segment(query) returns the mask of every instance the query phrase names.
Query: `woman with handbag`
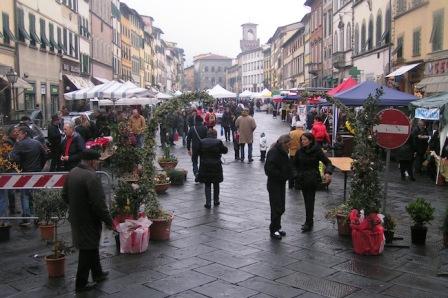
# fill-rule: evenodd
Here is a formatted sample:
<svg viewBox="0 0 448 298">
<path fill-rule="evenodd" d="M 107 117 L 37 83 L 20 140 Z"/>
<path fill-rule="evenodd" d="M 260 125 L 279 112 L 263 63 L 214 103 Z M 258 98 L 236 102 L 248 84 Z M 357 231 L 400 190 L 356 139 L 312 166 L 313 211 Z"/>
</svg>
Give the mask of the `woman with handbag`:
<svg viewBox="0 0 448 298">
<path fill-rule="evenodd" d="M 301 148 L 296 152 L 294 162 L 295 169 L 297 173 L 297 181 L 300 185 L 304 199 L 306 212 L 306 220 L 304 225 L 302 225 L 302 232 L 307 232 L 311 230 L 313 226 L 315 195 L 317 187 L 323 182 L 319 170 L 319 161 L 323 162 L 326 167 L 324 177 L 326 183 L 331 183 L 331 176 L 333 169 L 332 163 L 324 153 L 321 148 L 316 142 L 312 133 L 304 133 L 301 137 Z"/>
</svg>

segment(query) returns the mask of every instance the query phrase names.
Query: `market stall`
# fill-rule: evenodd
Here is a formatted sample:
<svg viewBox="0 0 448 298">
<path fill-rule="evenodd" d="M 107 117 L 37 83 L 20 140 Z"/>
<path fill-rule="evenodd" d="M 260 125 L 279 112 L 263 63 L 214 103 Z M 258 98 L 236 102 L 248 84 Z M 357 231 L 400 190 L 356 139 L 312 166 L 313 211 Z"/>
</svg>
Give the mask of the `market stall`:
<svg viewBox="0 0 448 298">
<path fill-rule="evenodd" d="M 227 90 L 218 84 L 211 89 L 207 91 L 208 93 L 208 94 L 217 99 L 228 98 L 235 98 L 237 97 L 236 93 L 234 93 L 230 91 Z"/>
</svg>

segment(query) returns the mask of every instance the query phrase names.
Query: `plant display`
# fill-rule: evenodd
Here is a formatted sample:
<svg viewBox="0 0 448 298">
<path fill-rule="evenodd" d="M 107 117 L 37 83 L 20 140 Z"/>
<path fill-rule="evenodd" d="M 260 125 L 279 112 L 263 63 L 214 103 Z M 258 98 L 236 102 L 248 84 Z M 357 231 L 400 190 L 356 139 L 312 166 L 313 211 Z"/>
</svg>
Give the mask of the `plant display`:
<svg viewBox="0 0 448 298">
<path fill-rule="evenodd" d="M 176 185 L 183 185 L 186 178 L 186 175 L 184 170 L 182 170 L 170 169 L 166 171 L 169 178 L 171 182 L 171 184 Z"/>
<path fill-rule="evenodd" d="M 167 184 L 171 182 L 169 177 L 166 175 L 162 173 L 158 173 L 160 174 L 155 175 L 154 179 L 154 183 L 157 185 L 163 184 Z"/>
<path fill-rule="evenodd" d="M 176 157 L 175 156 L 171 154 L 170 146 L 168 146 L 164 144 L 163 147 L 163 156 L 158 159 L 159 162 L 176 162 L 178 161 Z"/>
<path fill-rule="evenodd" d="M 384 218 L 384 222 L 383 225 L 384 229 L 390 231 L 394 231 L 396 226 L 396 223 L 392 216 L 390 214 L 386 214 Z"/>
<path fill-rule="evenodd" d="M 114 189 L 114 201 L 112 205 L 111 212 L 112 217 L 114 218 L 122 216 L 131 216 L 135 219 L 138 219 L 138 214 L 140 207 L 144 199 L 145 194 L 141 188 L 137 184 L 133 184 L 123 181 L 119 181 L 117 186 Z"/>
<path fill-rule="evenodd" d="M 325 213 L 325 218 L 329 220 L 333 220 L 335 219 L 337 215 L 341 215 L 347 217 L 349 213 L 353 208 L 349 203 L 350 202 L 346 202 L 344 203 L 339 205 L 327 211 L 326 215 Z"/>
<path fill-rule="evenodd" d="M 7 143 L 2 142 L 0 146 L 0 172 L 11 172 L 13 171 L 18 173 L 21 172 L 20 167 L 15 163 L 10 161 L 8 158 L 9 153 L 13 150 L 12 146 Z M 0 140 L 2 140 L 4 136 L 0 134 Z"/>
<path fill-rule="evenodd" d="M 115 146 L 115 151 L 111 158 L 111 167 L 115 174 L 122 176 L 129 173 L 132 173 L 136 165 L 140 163 L 142 156 L 138 149 L 132 143 L 132 135 L 126 122 L 119 122 L 117 130 L 117 142 Z"/>
<path fill-rule="evenodd" d="M 207 92 L 202 91 L 200 92 L 195 92 L 185 93 L 180 96 L 161 103 L 155 110 L 146 130 L 145 131 L 145 142 L 142 154 L 146 157 L 142 161 L 143 169 L 143 173 L 139 182 L 140 186 L 146 195 L 144 203 L 145 207 L 145 212 L 148 217 L 152 219 L 169 218 L 170 214 L 163 211 L 159 203 L 155 189 L 155 182 L 156 170 L 154 165 L 156 145 L 155 136 L 161 119 L 166 119 L 168 114 L 171 114 L 178 110 L 188 107 L 192 101 L 200 100 L 209 102 L 214 100 Z"/>
<path fill-rule="evenodd" d="M 382 164 L 377 149 L 377 143 L 373 127 L 380 122 L 377 115 L 378 111 L 378 105 L 379 99 L 383 93 L 382 88 L 376 90 L 376 95 L 370 95 L 363 104 L 362 109 L 356 114 L 340 102 L 334 99 L 329 100 L 334 103 L 343 111 L 347 114 L 348 121 L 353 124 L 354 132 L 354 148 L 352 156 L 353 160 L 352 168 L 353 172 L 353 177 L 351 185 L 349 204 L 354 208 L 358 210 L 364 210 L 365 214 L 378 213 L 381 206 L 382 189 L 380 185 L 379 172 L 382 168 Z"/>
<path fill-rule="evenodd" d="M 434 215 L 435 208 L 433 208 L 429 202 L 422 198 L 417 198 L 416 200 L 410 203 L 406 206 L 406 210 L 409 214 L 415 225 L 416 226 L 424 226 L 426 222 L 427 223 L 428 223 L 434 219 L 433 213 Z"/>
<path fill-rule="evenodd" d="M 68 208 L 67 204 L 63 201 L 62 196 L 61 190 L 55 189 L 45 189 L 41 190 L 35 191 L 33 195 L 34 209 L 35 214 L 38 218 L 40 223 L 47 225 L 49 225 L 54 222 L 54 223 L 65 217 Z"/>
</svg>

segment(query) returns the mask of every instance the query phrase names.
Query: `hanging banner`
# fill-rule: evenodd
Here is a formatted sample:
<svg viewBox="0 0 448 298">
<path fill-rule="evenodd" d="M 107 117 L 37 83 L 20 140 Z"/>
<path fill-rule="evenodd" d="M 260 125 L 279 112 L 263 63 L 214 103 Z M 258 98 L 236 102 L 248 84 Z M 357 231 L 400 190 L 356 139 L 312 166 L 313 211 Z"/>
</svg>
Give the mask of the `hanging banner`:
<svg viewBox="0 0 448 298">
<path fill-rule="evenodd" d="M 297 110 L 297 115 L 300 120 L 297 120 L 304 124 L 306 123 L 307 117 L 307 110 L 306 105 L 298 105 Z"/>
<path fill-rule="evenodd" d="M 416 108 L 415 113 L 415 118 L 417 118 L 427 120 L 437 120 L 437 122 L 440 118 L 440 110 L 437 108 L 428 109 L 426 108 Z"/>
</svg>

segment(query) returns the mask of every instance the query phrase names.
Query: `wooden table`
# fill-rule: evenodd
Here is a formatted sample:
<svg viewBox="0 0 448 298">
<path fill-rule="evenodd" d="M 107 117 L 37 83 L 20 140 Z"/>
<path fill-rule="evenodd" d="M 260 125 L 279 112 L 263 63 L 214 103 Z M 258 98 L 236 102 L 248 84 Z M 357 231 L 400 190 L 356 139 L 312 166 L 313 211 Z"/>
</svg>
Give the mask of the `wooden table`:
<svg viewBox="0 0 448 298">
<path fill-rule="evenodd" d="M 349 172 L 351 172 L 352 162 L 353 164 L 353 159 L 349 157 L 329 157 L 329 158 L 333 165 L 334 166 L 344 173 L 344 202 L 346 199 L 346 193 L 347 177 Z"/>
</svg>

